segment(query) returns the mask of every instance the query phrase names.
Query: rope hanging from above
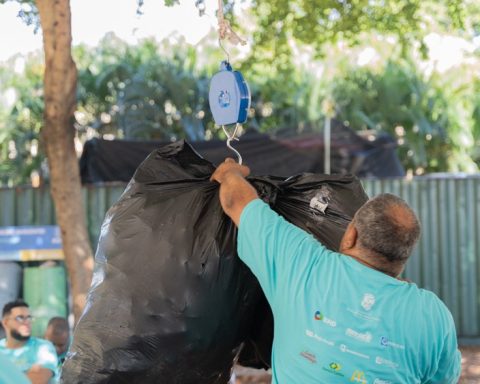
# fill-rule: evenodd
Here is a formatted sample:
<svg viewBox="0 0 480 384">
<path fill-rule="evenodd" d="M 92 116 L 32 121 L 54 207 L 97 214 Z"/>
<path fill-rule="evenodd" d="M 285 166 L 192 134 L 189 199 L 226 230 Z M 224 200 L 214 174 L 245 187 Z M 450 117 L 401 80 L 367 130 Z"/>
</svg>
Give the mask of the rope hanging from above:
<svg viewBox="0 0 480 384">
<path fill-rule="evenodd" d="M 223 6 L 223 0 L 218 0 L 218 9 L 217 13 L 218 25 L 219 41 L 224 39 L 228 39 L 232 44 L 237 45 L 237 44 L 246 45 L 246 40 L 242 39 L 232 28 L 228 20 L 224 19 Z"/>
<path fill-rule="evenodd" d="M 210 81 L 209 100 L 210 109 L 215 122 L 217 125 L 221 126 L 227 138 L 226 144 L 228 148 L 236 154 L 238 159 L 239 164 L 242 164 L 242 157 L 238 151 L 230 145 L 232 141 L 238 141 L 237 135 L 240 125 L 247 120 L 251 99 L 250 90 L 247 83 L 239 71 L 234 71 L 230 63 L 229 54 L 222 45 L 222 40 L 226 39 L 234 45 L 239 44 L 245 45 L 246 41 L 240 38 L 238 34 L 233 30 L 229 22 L 224 17 L 222 0 L 218 0 L 218 9 L 217 14 L 218 24 L 219 44 L 222 49 L 227 55 L 227 60 L 221 62 L 220 67 L 220 71 L 215 74 Z M 233 133 L 227 132 L 226 125 L 236 124 Z"/>
</svg>

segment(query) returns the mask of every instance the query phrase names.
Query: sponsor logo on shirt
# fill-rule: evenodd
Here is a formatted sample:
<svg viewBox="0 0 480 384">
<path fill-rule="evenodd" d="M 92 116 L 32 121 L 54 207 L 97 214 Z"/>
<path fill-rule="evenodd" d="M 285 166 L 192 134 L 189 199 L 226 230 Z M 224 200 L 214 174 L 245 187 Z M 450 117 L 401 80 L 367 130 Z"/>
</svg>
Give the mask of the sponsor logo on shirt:
<svg viewBox="0 0 480 384">
<path fill-rule="evenodd" d="M 315 355 L 307 351 L 303 351 L 299 354 L 313 364 L 315 364 L 317 363 Z"/>
<path fill-rule="evenodd" d="M 354 330 L 348 327 L 345 333 L 346 335 L 355 339 L 366 343 L 370 343 L 372 339 L 372 334 L 368 332 L 364 333 L 361 333 Z"/>
<path fill-rule="evenodd" d="M 370 356 L 357 351 L 352 350 L 348 348 L 345 344 L 341 344 L 339 347 L 340 351 L 346 353 L 354 355 L 362 358 L 369 359 L 370 359 Z"/>
<path fill-rule="evenodd" d="M 361 302 L 361 306 L 367 311 L 370 311 L 371 309 L 375 303 L 375 297 L 373 294 L 369 293 L 365 293 L 363 297 Z"/>
<path fill-rule="evenodd" d="M 400 349 L 404 350 L 405 348 L 405 346 L 394 342 L 389 340 L 387 337 L 383 336 L 380 338 L 380 342 L 381 346 L 386 347 L 391 347 L 396 349 Z"/>
<path fill-rule="evenodd" d="M 345 375 L 341 372 L 342 367 L 339 363 L 335 362 L 332 362 L 327 366 L 322 367 L 323 370 L 329 373 L 337 376 L 344 377 Z"/>
<path fill-rule="evenodd" d="M 307 329 L 306 331 L 306 335 L 318 341 L 326 344 L 330 346 L 334 346 L 335 344 L 334 342 L 326 339 L 318 335 L 312 331 Z"/>
<path fill-rule="evenodd" d="M 380 319 L 367 313 L 362 312 L 354 310 L 350 308 L 347 308 L 347 312 L 348 311 L 354 315 L 355 317 L 367 320 L 372 321 L 378 322 Z"/>
<path fill-rule="evenodd" d="M 355 370 L 352 375 L 350 379 L 351 382 L 356 382 L 364 384 L 366 384 L 368 383 L 365 377 L 365 373 L 364 372 L 359 370 Z"/>
<path fill-rule="evenodd" d="M 392 382 L 388 380 L 384 380 L 382 379 L 376 378 L 373 383 L 374 384 L 393 384 Z"/>
<path fill-rule="evenodd" d="M 396 363 L 390 360 L 385 359 L 381 357 L 377 356 L 375 359 L 375 363 L 379 365 L 384 365 L 389 367 L 395 369 L 398 367 L 398 363 Z"/>
<path fill-rule="evenodd" d="M 314 319 L 322 322 L 332 327 L 336 327 L 336 321 L 335 321 L 324 316 L 320 311 L 316 311 L 314 315 Z"/>
</svg>

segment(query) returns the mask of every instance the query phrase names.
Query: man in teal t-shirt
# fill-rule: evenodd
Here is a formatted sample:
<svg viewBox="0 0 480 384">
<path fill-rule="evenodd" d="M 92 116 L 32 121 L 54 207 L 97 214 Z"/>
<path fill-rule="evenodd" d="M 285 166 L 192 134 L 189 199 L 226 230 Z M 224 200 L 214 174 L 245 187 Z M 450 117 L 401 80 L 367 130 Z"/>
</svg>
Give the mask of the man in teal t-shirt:
<svg viewBox="0 0 480 384">
<path fill-rule="evenodd" d="M 28 377 L 33 384 L 45 384 L 54 382 L 57 372 L 57 367 L 58 361 L 54 346 L 48 341 L 37 338 L 31 336 L 31 317 L 28 306 L 25 302 L 19 300 L 5 304 L 2 315 L 2 324 L 6 333 L 6 338 L 0 340 L 0 353 L 6 357 L 22 372 Z"/>
<path fill-rule="evenodd" d="M 238 240 L 238 254 L 257 277 L 270 304 L 274 317 L 274 339 L 272 353 L 273 383 L 332 383 L 353 382 L 366 384 L 409 383 L 456 383 L 460 374 L 461 361 L 453 319 L 445 305 L 432 293 L 398 278 L 419 236 L 420 228 L 416 215 L 403 200 L 388 193 L 370 200 L 360 208 L 344 234 L 338 253 L 327 249 L 309 234 L 284 220 L 259 199 L 255 190 L 245 179 L 249 172 L 248 168 L 227 159 L 211 177 L 220 183 L 220 201 L 224 210 L 239 227 Z"/>
</svg>

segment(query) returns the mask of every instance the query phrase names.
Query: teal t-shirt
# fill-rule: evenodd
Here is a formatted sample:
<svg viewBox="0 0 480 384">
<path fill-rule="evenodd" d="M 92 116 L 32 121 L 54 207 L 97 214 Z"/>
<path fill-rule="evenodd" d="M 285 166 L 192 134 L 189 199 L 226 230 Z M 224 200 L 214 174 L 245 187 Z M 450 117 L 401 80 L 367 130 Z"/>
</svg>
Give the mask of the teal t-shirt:
<svg viewBox="0 0 480 384">
<path fill-rule="evenodd" d="M 366 266 L 347 256 L 328 250 L 311 235 L 283 219 L 258 198 L 248 204 L 241 214 L 238 237 L 238 254 L 259 280 L 274 315 L 274 338 L 272 354 L 272 367 L 273 383 L 343 383 L 347 382 L 367 384 L 420 383 L 456 383 L 460 374 L 461 362 L 453 319 L 445 305 L 431 292 L 419 288 L 414 284 L 401 281 Z"/>
<path fill-rule="evenodd" d="M 0 353 L 0 384 L 31 384 L 30 380 L 28 379 L 26 375 L 17 368 L 7 357 Z"/>
<path fill-rule="evenodd" d="M 39 365 L 52 371 L 53 375 L 52 379 L 55 379 L 57 375 L 57 371 L 58 363 L 56 351 L 52 343 L 48 341 L 34 337 L 30 337 L 23 347 L 14 349 L 6 348 L 6 339 L 0 339 L 0 353 L 7 357 L 21 372 L 26 372 L 35 364 Z"/>
</svg>

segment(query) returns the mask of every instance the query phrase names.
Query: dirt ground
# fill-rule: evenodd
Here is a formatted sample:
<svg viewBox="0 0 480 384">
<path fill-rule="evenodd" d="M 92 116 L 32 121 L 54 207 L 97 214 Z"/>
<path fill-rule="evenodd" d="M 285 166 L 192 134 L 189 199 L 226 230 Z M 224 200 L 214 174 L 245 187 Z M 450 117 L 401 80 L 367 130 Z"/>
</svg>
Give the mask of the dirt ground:
<svg viewBox="0 0 480 384">
<path fill-rule="evenodd" d="M 462 357 L 462 375 L 459 384 L 480 384 L 480 346 L 476 346 L 474 347 L 461 347 Z M 263 370 L 248 369 L 243 367 L 238 366 L 235 368 L 236 378 L 236 384 L 271 384 L 271 377 L 269 373 Z"/>
<path fill-rule="evenodd" d="M 462 355 L 462 375 L 459 383 L 464 384 L 480 384 L 480 346 L 476 346 L 474 347 L 461 347 Z"/>
</svg>

